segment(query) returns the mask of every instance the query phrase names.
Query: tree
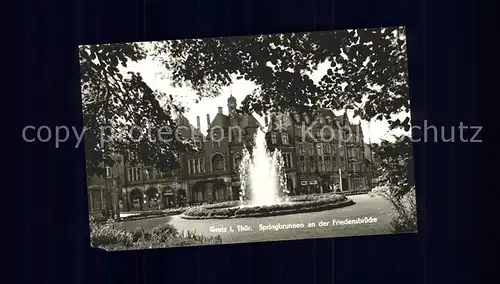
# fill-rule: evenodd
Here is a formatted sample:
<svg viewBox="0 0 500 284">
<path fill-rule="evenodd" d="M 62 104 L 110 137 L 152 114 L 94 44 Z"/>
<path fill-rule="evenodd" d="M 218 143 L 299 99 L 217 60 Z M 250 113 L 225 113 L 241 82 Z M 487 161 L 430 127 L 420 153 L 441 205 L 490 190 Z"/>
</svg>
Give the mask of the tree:
<svg viewBox="0 0 500 284">
<path fill-rule="evenodd" d="M 104 175 L 103 163 L 110 166 L 115 162 L 113 155 L 119 154 L 128 159 L 127 153 L 136 153 L 127 161 L 133 164 L 141 163 L 147 166 L 153 166 L 162 171 L 166 172 L 178 166 L 178 153 L 189 149 L 193 146 L 188 139 L 172 139 L 177 128 L 173 113 L 184 111 L 172 104 L 173 96 L 154 91 L 144 81 L 139 73 L 131 72 L 123 75 L 123 70 L 129 62 L 142 60 L 147 56 L 142 44 L 132 43 L 124 44 L 108 44 L 88 46 L 81 46 L 79 50 L 81 73 L 82 99 L 85 133 L 84 140 L 86 155 L 87 177 L 95 175 L 100 176 Z M 159 136 L 157 131 L 167 129 L 171 130 L 171 134 Z"/>
<path fill-rule="evenodd" d="M 412 153 L 412 144 L 409 137 L 399 136 L 396 143 L 384 141 L 379 145 L 373 145 L 374 152 L 380 160 L 380 164 L 378 170 L 381 174 L 378 176 L 379 180 L 379 186 L 376 191 L 378 195 L 389 201 L 396 213 L 391 223 L 395 232 L 412 232 L 417 230 L 417 214 L 414 173 Z"/>
<path fill-rule="evenodd" d="M 380 145 L 375 144 L 372 146 L 374 152 L 380 160 L 380 164 L 377 170 L 381 173 L 378 177 L 379 181 L 379 185 L 386 186 L 394 188 L 393 193 L 396 198 L 401 197 L 412 189 L 415 185 L 412 152 L 412 144 L 409 137 L 401 136 L 397 138 L 397 142 L 393 143 L 386 141 L 382 141 Z"/>
<path fill-rule="evenodd" d="M 403 28 L 386 28 L 382 29 L 364 29 L 328 32 L 301 33 L 247 37 L 217 38 L 168 41 L 157 45 L 153 52 L 171 72 L 171 78 L 176 86 L 187 84 L 197 91 L 199 95 L 211 97 L 220 94 L 221 87 L 229 85 L 235 78 L 245 79 L 253 82 L 259 87 L 243 101 L 240 111 L 249 112 L 278 111 L 282 110 L 307 111 L 311 108 L 324 107 L 339 109 L 350 109 L 363 118 L 389 119 L 391 115 L 403 111 L 409 111 L 405 33 Z M 314 82 L 310 74 L 322 64 L 330 64 L 327 73 L 319 82 Z M 398 121 L 392 122 L 392 126 L 409 128 L 409 119 L 403 122 Z M 367 97 L 368 102 L 361 107 L 363 97 Z"/>
<path fill-rule="evenodd" d="M 174 86 L 188 85 L 199 93 L 199 97 L 212 97 L 220 95 L 221 87 L 229 85 L 236 79 L 244 79 L 254 82 L 258 88 L 242 102 L 239 112 L 247 112 L 289 111 L 308 112 L 316 108 L 349 109 L 354 111 L 354 115 L 366 119 L 388 119 L 391 128 L 403 128 L 407 131 L 411 126 L 409 117 L 403 121 L 391 119 L 392 115 L 409 111 L 405 29 L 400 27 L 352 30 L 239 37 L 167 41 L 156 45 L 152 54 L 161 60 L 170 73 Z M 314 81 L 310 74 L 325 64 L 329 65 L 326 74 L 318 81 Z M 401 192 L 408 190 L 408 186 L 403 186 Z M 403 143 L 400 147 L 408 146 Z"/>
</svg>

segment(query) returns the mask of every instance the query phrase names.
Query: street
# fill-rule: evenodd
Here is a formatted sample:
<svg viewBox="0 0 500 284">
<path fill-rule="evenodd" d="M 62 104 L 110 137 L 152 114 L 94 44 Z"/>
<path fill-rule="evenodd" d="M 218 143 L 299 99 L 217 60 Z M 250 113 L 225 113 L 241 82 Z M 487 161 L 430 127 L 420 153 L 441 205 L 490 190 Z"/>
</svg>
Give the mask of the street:
<svg viewBox="0 0 500 284">
<path fill-rule="evenodd" d="M 145 229 L 150 229 L 162 223 L 170 223 L 180 231 L 193 231 L 205 235 L 220 235 L 225 243 L 237 243 L 316 238 L 383 234 L 391 233 L 389 226 L 392 210 L 388 202 L 379 197 L 374 197 L 364 194 L 349 196 L 356 204 L 351 206 L 325 211 L 306 213 L 293 214 L 281 216 L 254 218 L 244 218 L 217 220 L 190 220 L 182 219 L 179 215 L 142 220 L 129 221 L 122 223 L 123 228 L 132 229 L 142 225 Z M 259 227 L 279 224 L 284 225 L 295 224 L 295 228 L 261 231 Z M 371 217 L 372 223 L 341 224 L 337 221 L 365 219 Z M 316 227 L 308 228 L 308 223 L 315 223 Z M 324 226 L 318 226 L 320 221 L 329 222 L 321 224 Z M 337 220 L 334 226 L 332 220 Z M 304 223 L 303 227 L 297 226 Z"/>
</svg>

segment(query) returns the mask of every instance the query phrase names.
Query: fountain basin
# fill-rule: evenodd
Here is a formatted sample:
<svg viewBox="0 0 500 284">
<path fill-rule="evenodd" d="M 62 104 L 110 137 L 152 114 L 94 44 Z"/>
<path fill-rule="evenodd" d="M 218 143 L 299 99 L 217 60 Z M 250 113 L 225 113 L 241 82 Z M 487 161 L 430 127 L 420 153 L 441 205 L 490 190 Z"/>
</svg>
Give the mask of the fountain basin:
<svg viewBox="0 0 500 284">
<path fill-rule="evenodd" d="M 330 194 L 316 195 L 296 196 L 290 197 L 288 202 L 281 203 L 272 205 L 258 206 L 247 205 L 236 202 L 227 202 L 219 204 L 204 205 L 191 208 L 185 211 L 180 217 L 184 219 L 222 219 L 239 218 L 264 217 L 302 213 L 322 211 L 349 206 L 355 204 L 352 200 L 342 195 Z"/>
</svg>

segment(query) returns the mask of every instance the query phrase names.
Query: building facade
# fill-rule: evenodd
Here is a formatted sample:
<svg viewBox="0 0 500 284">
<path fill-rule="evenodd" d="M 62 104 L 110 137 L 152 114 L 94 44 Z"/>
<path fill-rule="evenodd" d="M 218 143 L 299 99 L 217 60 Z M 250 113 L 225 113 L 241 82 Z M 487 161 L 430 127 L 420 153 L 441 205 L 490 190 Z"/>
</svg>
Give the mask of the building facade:
<svg viewBox="0 0 500 284">
<path fill-rule="evenodd" d="M 273 150 L 277 148 L 281 150 L 287 174 L 287 186 L 290 194 L 319 193 L 331 191 L 334 183 L 341 184 L 344 191 L 361 189 L 367 187 L 368 173 L 364 150 L 363 136 L 360 125 L 351 125 L 346 116 L 335 116 L 331 110 L 322 110 L 313 114 L 296 114 L 272 113 L 265 120 L 266 128 L 263 127 L 253 115 L 241 115 L 236 112 L 237 104 L 235 97 L 230 96 L 227 101 L 227 114 L 223 114 L 223 108 L 219 107 L 215 117 L 206 116 L 207 134 L 200 132 L 201 117 L 197 117 L 196 126 L 191 125 L 185 117 L 181 116 L 177 120 L 178 125 L 186 126 L 184 132 L 195 141 L 198 150 L 179 155 L 180 168 L 167 174 L 150 167 L 127 165 L 127 157 L 117 157 L 114 167 L 106 167 L 106 178 L 93 177 L 89 179 L 89 212 L 96 213 L 119 206 L 121 212 L 160 209 L 179 206 L 185 204 L 196 204 L 234 200 L 239 199 L 240 181 L 238 172 L 244 148 L 251 150 L 254 136 L 260 129 L 267 129 L 266 138 L 269 149 Z M 336 135 L 342 129 L 342 134 Z"/>
<path fill-rule="evenodd" d="M 268 145 L 271 149 L 278 148 L 282 151 L 287 171 L 287 176 L 290 184 L 289 189 L 292 194 L 321 193 L 332 190 L 334 184 L 338 184 L 344 191 L 365 189 L 368 185 L 368 168 L 364 152 L 363 134 L 360 125 L 351 124 L 346 115 L 336 116 L 331 110 L 323 109 L 314 113 L 292 114 L 271 114 L 269 121 Z"/>
</svg>

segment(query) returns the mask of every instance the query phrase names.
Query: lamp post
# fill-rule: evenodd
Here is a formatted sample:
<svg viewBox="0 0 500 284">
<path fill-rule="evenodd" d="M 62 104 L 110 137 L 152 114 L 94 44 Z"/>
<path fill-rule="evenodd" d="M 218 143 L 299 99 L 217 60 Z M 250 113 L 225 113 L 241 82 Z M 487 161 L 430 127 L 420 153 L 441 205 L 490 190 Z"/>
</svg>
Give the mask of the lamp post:
<svg viewBox="0 0 500 284">
<path fill-rule="evenodd" d="M 226 200 L 228 192 L 228 188 L 232 187 L 231 186 L 231 178 L 227 177 L 223 177 L 223 182 L 224 180 L 225 185 L 223 193 L 224 197 L 223 195 L 223 200 Z"/>
<path fill-rule="evenodd" d="M 148 192 L 147 193 L 146 183 L 148 179 L 149 181 L 149 174 L 146 168 L 144 168 L 143 171 L 143 186 L 144 190 L 143 199 L 143 203 L 145 206 L 146 204 L 148 208 L 150 204 L 148 204 L 149 198 L 147 194 Z"/>
<path fill-rule="evenodd" d="M 339 138 L 338 153 L 338 161 L 340 161 L 339 166 L 338 172 L 339 176 L 339 186 L 341 191 L 343 190 L 342 187 L 342 168 L 345 161 L 343 162 L 341 158 L 344 157 L 345 159 L 345 155 L 342 155 L 342 150 L 345 149 L 344 144 L 343 146 L 342 139 L 343 139 L 341 135 L 339 135 L 340 140 Z"/>
<path fill-rule="evenodd" d="M 113 193 L 113 203 L 115 219 L 116 221 L 120 221 L 120 203 L 119 205 L 120 198 L 119 198 L 121 191 L 121 179 L 119 173 L 113 180 L 114 189 L 112 195 Z M 118 164 L 118 170 L 120 173 L 120 167 L 122 159 L 119 156 L 115 159 Z"/>
</svg>

